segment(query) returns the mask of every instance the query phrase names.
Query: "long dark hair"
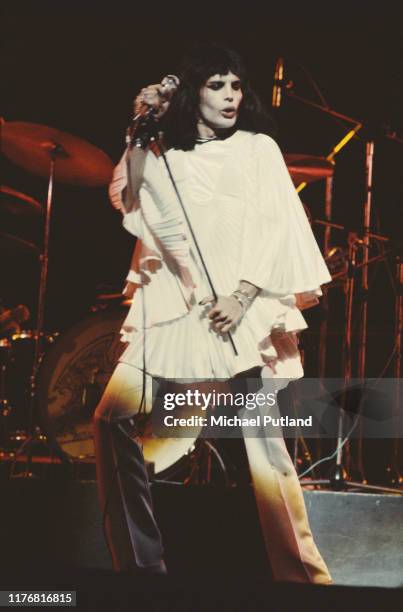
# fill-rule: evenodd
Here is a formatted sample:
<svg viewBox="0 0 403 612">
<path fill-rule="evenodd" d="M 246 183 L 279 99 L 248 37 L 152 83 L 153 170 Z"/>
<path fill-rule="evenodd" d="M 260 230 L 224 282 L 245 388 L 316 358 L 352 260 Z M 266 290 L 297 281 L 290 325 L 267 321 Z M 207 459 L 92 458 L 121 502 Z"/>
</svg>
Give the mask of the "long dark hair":
<svg viewBox="0 0 403 612">
<path fill-rule="evenodd" d="M 244 65 L 238 53 L 232 49 L 216 44 L 208 44 L 192 48 L 184 58 L 179 72 L 180 84 L 171 101 L 169 108 L 161 122 L 161 128 L 164 134 L 164 143 L 167 148 L 190 150 L 194 148 L 198 135 L 197 126 L 200 92 L 201 88 L 211 76 L 216 74 L 225 75 L 231 72 L 240 78 L 243 96 L 235 129 L 240 129 L 258 133 L 263 133 L 273 136 L 276 131 L 275 123 L 248 82 Z"/>
</svg>

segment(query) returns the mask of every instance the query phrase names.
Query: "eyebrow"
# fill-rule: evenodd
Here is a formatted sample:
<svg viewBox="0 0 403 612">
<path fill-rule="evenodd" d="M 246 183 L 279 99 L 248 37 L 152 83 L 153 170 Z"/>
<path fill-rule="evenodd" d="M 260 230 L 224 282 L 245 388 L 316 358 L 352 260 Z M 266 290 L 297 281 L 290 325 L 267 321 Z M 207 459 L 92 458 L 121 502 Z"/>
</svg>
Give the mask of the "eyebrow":
<svg viewBox="0 0 403 612">
<path fill-rule="evenodd" d="M 225 80 L 220 78 L 216 79 L 212 78 L 211 80 L 209 79 L 207 80 L 207 84 L 214 83 L 223 83 L 224 81 Z M 241 83 L 241 79 L 239 78 L 238 78 L 231 80 L 230 83 Z"/>
</svg>

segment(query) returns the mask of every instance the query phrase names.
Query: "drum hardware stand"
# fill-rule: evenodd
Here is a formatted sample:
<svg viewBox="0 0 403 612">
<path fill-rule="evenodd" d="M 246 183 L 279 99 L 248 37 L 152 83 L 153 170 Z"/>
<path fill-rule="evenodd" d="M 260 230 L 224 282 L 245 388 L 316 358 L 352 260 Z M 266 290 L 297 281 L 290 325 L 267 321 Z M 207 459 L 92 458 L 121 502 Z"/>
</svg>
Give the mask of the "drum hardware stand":
<svg viewBox="0 0 403 612">
<path fill-rule="evenodd" d="M 347 144 L 357 133 L 363 126 L 362 122 L 337 112 L 328 107 L 311 101 L 295 94 L 291 86 L 283 89 L 288 96 L 304 104 L 315 108 L 331 116 L 356 125 L 353 129 L 348 131 L 346 135 L 334 146 L 331 152 L 327 155 L 326 160 L 334 163 L 334 158 Z M 325 206 L 325 225 L 323 245 L 323 249 L 325 254 L 329 253 L 331 240 L 331 232 L 333 177 L 326 177 Z M 326 370 L 327 335 L 328 331 L 327 316 L 324 316 L 321 322 L 320 327 L 318 359 L 318 374 L 320 381 L 324 381 Z M 328 287 L 323 287 L 322 307 L 327 315 L 329 303 Z M 317 457 L 321 456 L 321 439 L 318 438 L 315 445 Z M 296 188 L 297 194 L 304 189 L 307 183 L 303 182 Z"/>
<path fill-rule="evenodd" d="M 0 416 L 1 422 L 0 439 L 0 443 L 6 443 L 8 436 L 8 420 L 12 411 L 12 407 L 6 396 L 6 382 L 7 362 L 9 359 L 10 346 L 8 341 L 5 337 L 0 340 Z"/>
<path fill-rule="evenodd" d="M 396 384 L 395 399 L 396 413 L 399 417 L 399 413 L 401 402 L 401 391 L 400 387 L 402 351 L 403 310 L 403 264 L 400 257 L 396 258 L 396 289 L 395 312 L 395 357 L 394 372 Z M 391 481 L 397 484 L 401 484 L 403 479 L 399 467 L 399 446 L 400 440 L 397 435 L 394 440 L 393 451 L 393 456 L 391 470 Z"/>
<path fill-rule="evenodd" d="M 378 261 L 384 261 L 389 252 L 369 259 L 369 240 L 372 234 L 369 230 L 369 219 L 371 198 L 369 195 L 366 202 L 364 214 L 368 222 L 364 228 L 364 235 L 362 240 L 353 233 L 349 233 L 349 269 L 346 281 L 346 329 L 343 352 L 344 370 L 344 392 L 339 414 L 336 463 L 329 481 L 334 490 L 339 490 L 353 488 L 368 491 L 403 494 L 401 491 L 388 487 L 369 485 L 365 482 L 346 481 L 346 472 L 342 463 L 343 449 L 342 445 L 343 435 L 344 412 L 346 401 L 346 392 L 348 384 L 352 377 L 352 354 L 351 350 L 352 332 L 352 311 L 355 280 L 353 275 L 362 268 L 363 273 L 361 278 L 365 281 L 362 285 L 364 289 L 365 320 L 361 319 L 361 325 L 359 341 L 359 371 L 358 378 L 364 382 L 366 339 L 368 280 L 368 269 L 369 265 Z M 362 247 L 363 255 L 361 263 L 356 264 L 356 256 L 359 246 Z M 371 166 L 372 162 L 373 147 L 367 147 L 371 155 Z M 362 422 L 360 418 L 357 425 L 361 426 Z M 357 417 L 361 414 L 359 410 Z"/>
<path fill-rule="evenodd" d="M 358 358 L 358 370 L 357 374 L 360 381 L 364 381 L 365 377 L 366 361 L 367 331 L 368 307 L 368 268 L 370 241 L 371 212 L 372 204 L 373 167 L 374 145 L 374 141 L 368 141 L 366 144 L 366 198 L 364 203 L 363 218 L 363 227 L 364 231 L 362 245 L 361 295 L 362 297 L 359 333 Z M 361 418 L 358 424 L 359 434 L 357 438 L 357 470 L 363 483 L 367 483 L 364 472 L 363 455 L 363 440 L 362 421 Z"/>
<path fill-rule="evenodd" d="M 53 201 L 53 191 L 55 172 L 55 167 L 57 159 L 67 157 L 67 153 L 62 146 L 54 142 L 46 143 L 47 153 L 48 151 L 50 159 L 50 165 L 46 207 L 43 250 L 40 256 L 40 281 L 37 308 L 37 323 L 34 332 L 34 353 L 32 373 L 30 379 L 29 412 L 29 436 L 15 454 L 15 459 L 23 450 L 27 452 L 27 466 L 25 474 L 26 477 L 33 477 L 29 469 L 32 458 L 32 446 L 37 443 L 44 444 L 50 450 L 49 444 L 46 435 L 44 435 L 40 427 L 34 424 L 35 401 L 37 377 L 42 356 L 42 345 L 44 334 L 44 317 L 48 274 L 49 252 L 50 225 Z"/>
<path fill-rule="evenodd" d="M 359 335 L 358 358 L 358 367 L 357 376 L 359 380 L 364 381 L 365 377 L 367 333 L 368 298 L 368 270 L 370 238 L 372 192 L 374 141 L 366 143 L 366 198 L 363 213 L 363 236 L 362 241 L 355 237 L 357 247 L 354 246 L 354 234 L 349 234 L 349 271 L 346 288 L 346 324 L 345 345 L 343 350 L 344 360 L 344 378 L 346 387 L 352 376 L 351 347 L 352 325 L 352 311 L 355 280 L 354 273 L 356 266 L 356 254 L 358 245 L 362 244 L 361 294 L 362 298 Z M 338 449 L 334 478 L 338 481 L 343 480 L 345 472 L 341 464 L 342 450 L 340 446 L 343 434 L 343 412 L 341 412 L 339 422 Z M 357 438 L 357 469 L 361 482 L 366 483 L 362 455 L 362 420 L 359 418 L 358 425 L 359 434 Z M 350 441 L 347 442 L 346 449 L 347 460 L 350 464 Z"/>
<path fill-rule="evenodd" d="M 342 445 L 343 439 L 344 412 L 346 401 L 346 392 L 348 385 L 352 378 L 352 355 L 351 351 L 352 333 L 352 312 L 355 283 L 355 275 L 358 270 L 378 261 L 383 261 L 388 256 L 390 252 L 371 258 L 366 261 L 359 264 L 356 263 L 356 256 L 359 247 L 367 248 L 364 243 L 364 239 L 360 239 L 355 232 L 349 232 L 349 247 L 348 264 L 349 262 L 348 274 L 345 283 L 346 300 L 345 303 L 346 329 L 343 346 L 344 391 L 342 397 L 342 404 L 339 413 L 336 462 L 329 479 L 307 480 L 301 480 L 301 484 L 319 485 L 329 485 L 336 491 L 350 488 L 368 491 L 403 494 L 402 491 L 393 488 L 366 484 L 367 483 L 346 480 L 346 471 L 342 463 L 343 449 Z M 368 236 L 371 236 L 371 232 L 367 232 Z M 389 240 L 382 236 L 379 238 Z"/>
<path fill-rule="evenodd" d="M 326 365 L 326 346 L 327 330 L 327 316 L 324 316 L 321 322 L 320 329 L 319 352 L 319 363 L 318 361 L 319 378 L 322 379 L 325 377 Z M 332 203 L 333 181 L 333 177 L 327 177 L 326 181 L 325 208 L 325 220 L 330 222 L 332 215 Z M 325 255 L 330 251 L 331 235 L 332 225 L 329 223 L 326 224 L 324 229 L 323 250 Z M 326 314 L 328 310 L 328 289 L 325 285 L 323 288 L 322 306 Z"/>
<path fill-rule="evenodd" d="M 365 378 L 367 333 L 368 295 L 368 271 L 369 265 L 378 261 L 384 260 L 387 254 L 369 259 L 370 238 L 374 238 L 381 241 L 389 241 L 386 237 L 370 232 L 372 196 L 374 141 L 369 141 L 366 145 L 366 197 L 363 213 L 363 236 L 361 240 L 355 233 L 349 231 L 348 272 L 345 288 L 346 300 L 345 314 L 346 318 L 346 330 L 344 339 L 343 356 L 344 382 L 345 390 L 352 377 L 351 343 L 352 329 L 352 312 L 355 281 L 355 272 L 362 268 L 361 279 L 362 300 L 359 333 L 358 356 L 358 369 L 357 376 L 363 382 Z M 329 482 L 336 491 L 345 488 L 357 488 L 388 492 L 397 492 L 389 488 L 371 486 L 367 484 L 364 474 L 362 455 L 362 422 L 360 418 L 358 424 L 360 434 L 357 439 L 358 463 L 358 470 L 361 476 L 361 482 L 346 481 L 346 472 L 342 464 L 342 450 L 345 397 L 344 393 L 342 406 L 340 407 L 338 431 L 336 464 Z M 362 255 L 361 262 L 357 266 L 356 259 L 357 249 L 361 245 Z M 349 461 L 350 457 L 348 448 L 347 461 Z M 400 318 L 396 316 L 396 326 Z"/>
<path fill-rule="evenodd" d="M 328 326 L 329 296 L 329 289 L 325 285 L 322 290 L 323 294 L 321 304 L 323 311 L 323 315 L 320 324 L 319 336 L 318 365 L 318 376 L 320 381 L 323 381 L 326 375 L 326 364 L 327 348 Z M 326 178 L 325 205 L 325 221 L 331 221 L 332 213 L 333 176 Z M 326 225 L 324 229 L 323 246 L 323 251 L 325 255 L 330 251 L 331 245 L 331 225 Z M 320 458 L 322 448 L 321 439 L 318 438 L 315 445 L 316 455 L 316 460 Z"/>
<path fill-rule="evenodd" d="M 343 440 L 344 413 L 346 402 L 346 391 L 349 383 L 352 377 L 352 333 L 353 303 L 355 283 L 356 256 L 359 243 L 358 238 L 355 233 L 349 233 L 348 245 L 348 271 L 345 283 L 345 315 L 346 327 L 343 344 L 343 368 L 344 390 L 341 407 L 339 413 L 336 463 L 331 478 L 331 482 L 336 490 L 341 488 L 345 481 L 346 472 L 342 464 L 342 459 L 343 449 L 341 445 Z M 349 449 L 347 446 L 347 460 L 349 463 Z"/>
<path fill-rule="evenodd" d="M 324 380 L 326 373 L 326 362 L 327 344 L 328 326 L 327 317 L 329 302 L 328 287 L 324 286 L 322 290 L 321 307 L 323 311 L 323 315 L 321 318 L 319 334 L 318 361 L 318 376 L 320 381 Z M 324 223 L 323 246 L 323 252 L 326 254 L 330 252 L 331 235 L 332 223 L 331 225 L 332 209 L 333 176 L 326 177 L 325 200 L 325 221 L 329 223 Z M 304 450 L 304 455 L 307 460 L 311 461 L 311 455 L 308 447 L 302 435 L 295 438 L 294 445 L 294 466 L 297 470 L 298 448 L 299 439 Z M 317 438 L 315 444 L 315 452 L 317 460 L 321 455 L 321 439 Z M 303 360 L 303 355 L 301 352 L 302 362 Z"/>
</svg>

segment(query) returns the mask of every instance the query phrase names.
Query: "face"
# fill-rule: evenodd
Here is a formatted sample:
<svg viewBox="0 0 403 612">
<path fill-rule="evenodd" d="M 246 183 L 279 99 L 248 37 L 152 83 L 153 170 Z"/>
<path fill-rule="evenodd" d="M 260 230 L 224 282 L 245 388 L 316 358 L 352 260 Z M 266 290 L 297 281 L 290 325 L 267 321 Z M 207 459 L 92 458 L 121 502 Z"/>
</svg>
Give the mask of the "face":
<svg viewBox="0 0 403 612">
<path fill-rule="evenodd" d="M 230 72 L 226 75 L 222 75 L 216 74 L 210 77 L 200 89 L 200 100 L 199 111 L 201 127 L 205 126 L 211 130 L 218 129 L 224 129 L 233 127 L 237 121 L 240 104 L 243 96 L 239 77 Z"/>
</svg>

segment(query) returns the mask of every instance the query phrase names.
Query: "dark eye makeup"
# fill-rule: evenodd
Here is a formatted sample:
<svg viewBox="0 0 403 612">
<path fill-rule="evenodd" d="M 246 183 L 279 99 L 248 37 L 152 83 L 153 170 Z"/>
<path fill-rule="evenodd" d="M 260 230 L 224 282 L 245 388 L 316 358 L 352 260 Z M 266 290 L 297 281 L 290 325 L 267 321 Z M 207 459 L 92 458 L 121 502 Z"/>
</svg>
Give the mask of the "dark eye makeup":
<svg viewBox="0 0 403 612">
<path fill-rule="evenodd" d="M 220 80 L 216 80 L 214 81 L 210 81 L 207 85 L 207 87 L 215 91 L 216 91 L 220 89 L 225 85 L 224 81 Z M 237 80 L 238 81 L 233 81 L 231 84 L 233 90 L 237 91 L 241 89 L 241 81 Z"/>
</svg>

